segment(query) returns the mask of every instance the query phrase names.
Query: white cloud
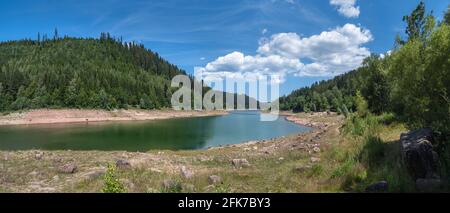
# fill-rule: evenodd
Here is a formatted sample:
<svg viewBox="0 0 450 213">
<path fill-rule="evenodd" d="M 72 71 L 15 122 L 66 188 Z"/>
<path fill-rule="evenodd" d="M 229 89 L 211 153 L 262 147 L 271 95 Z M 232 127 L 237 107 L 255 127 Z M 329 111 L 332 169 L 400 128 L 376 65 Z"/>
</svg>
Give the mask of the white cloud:
<svg viewBox="0 0 450 213">
<path fill-rule="evenodd" d="M 276 75 L 280 78 L 279 81 L 284 83 L 284 78 L 287 74 L 296 72 L 304 67 L 304 66 L 299 59 L 285 57 L 278 55 L 271 55 L 265 56 L 257 55 L 253 56 L 249 55 L 245 56 L 242 52 L 234 52 L 218 58 L 214 61 L 208 63 L 205 67 L 201 68 L 203 75 L 209 77 L 210 79 L 214 79 L 226 77 L 236 79 L 242 79 L 251 80 L 247 78 L 255 78 L 270 75 Z M 206 78 L 205 81 L 209 81 Z"/>
<path fill-rule="evenodd" d="M 200 69 L 207 75 L 216 77 L 223 76 L 238 78 L 247 78 L 251 73 L 257 76 L 264 75 L 277 74 L 280 78 L 280 82 L 284 81 L 286 76 L 290 74 L 298 76 L 334 76 L 354 69 L 360 66 L 364 58 L 370 55 L 370 51 L 362 46 L 372 40 L 372 36 L 369 30 L 350 24 L 346 25 L 308 37 L 303 38 L 296 33 L 283 33 L 275 34 L 268 38 L 260 39 L 259 47 L 255 55 L 245 55 L 240 52 L 234 52 L 224 56 L 220 57 Z M 307 61 L 306 65 L 303 61 Z"/>
<path fill-rule="evenodd" d="M 268 31 L 268 29 L 264 28 L 261 32 L 261 34 L 265 35 Z"/>
<path fill-rule="evenodd" d="M 358 18 L 360 13 L 359 6 L 355 6 L 356 2 L 356 0 L 330 0 L 330 4 L 337 7 L 338 12 L 346 17 L 351 18 Z"/>
<path fill-rule="evenodd" d="M 364 58 L 370 55 L 370 51 L 362 45 L 372 40 L 372 36 L 369 30 L 350 24 L 345 25 L 334 29 L 330 31 L 323 32 L 318 35 L 302 38 L 297 33 L 282 33 L 273 35 L 269 41 L 261 45 L 258 49 L 258 53 L 262 55 L 280 55 L 284 57 L 290 58 L 307 59 L 313 62 L 296 74 L 300 75 L 333 76 L 356 68 L 360 65 Z"/>
<path fill-rule="evenodd" d="M 389 50 L 385 53 L 381 53 L 380 52 L 379 57 L 383 59 L 387 56 L 390 56 L 392 52 L 392 50 Z"/>
</svg>

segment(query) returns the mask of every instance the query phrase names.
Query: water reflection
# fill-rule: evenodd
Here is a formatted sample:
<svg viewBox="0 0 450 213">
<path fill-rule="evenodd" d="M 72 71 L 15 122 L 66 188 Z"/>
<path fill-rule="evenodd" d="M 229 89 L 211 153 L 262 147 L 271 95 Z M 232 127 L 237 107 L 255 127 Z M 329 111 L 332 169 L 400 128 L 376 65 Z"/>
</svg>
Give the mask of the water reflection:
<svg viewBox="0 0 450 213">
<path fill-rule="evenodd" d="M 266 139 L 308 130 L 308 128 L 293 124 L 281 118 L 274 122 L 260 122 L 258 112 L 233 112 L 225 116 L 194 118 L 186 118 L 154 121 L 136 122 L 97 123 L 81 124 L 63 124 L 45 125 L 0 127 L 0 150 L 23 150 L 32 149 L 55 150 L 111 150 L 144 151 L 155 149 L 168 149 L 172 150 L 189 149 L 200 149 L 209 147 L 243 142 L 251 140 Z"/>
</svg>

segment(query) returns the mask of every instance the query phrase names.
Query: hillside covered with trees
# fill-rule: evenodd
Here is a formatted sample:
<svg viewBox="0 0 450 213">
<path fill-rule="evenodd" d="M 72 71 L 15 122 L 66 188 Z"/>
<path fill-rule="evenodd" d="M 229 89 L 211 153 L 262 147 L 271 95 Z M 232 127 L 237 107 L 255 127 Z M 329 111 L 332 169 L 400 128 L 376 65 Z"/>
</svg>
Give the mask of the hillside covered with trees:
<svg viewBox="0 0 450 213">
<path fill-rule="evenodd" d="M 145 48 L 141 44 L 122 42 L 121 39 L 113 38 L 107 33 L 103 33 L 99 39 L 88 39 L 64 37 L 59 37 L 56 29 L 52 39 L 39 35 L 37 40 L 27 40 L 4 42 L 0 43 L 0 111 L 4 111 L 39 108 L 101 108 L 106 109 L 136 107 L 147 109 L 170 107 L 170 100 L 172 93 L 170 86 L 170 81 L 173 76 L 186 73 L 163 59 L 157 54 Z"/>
</svg>

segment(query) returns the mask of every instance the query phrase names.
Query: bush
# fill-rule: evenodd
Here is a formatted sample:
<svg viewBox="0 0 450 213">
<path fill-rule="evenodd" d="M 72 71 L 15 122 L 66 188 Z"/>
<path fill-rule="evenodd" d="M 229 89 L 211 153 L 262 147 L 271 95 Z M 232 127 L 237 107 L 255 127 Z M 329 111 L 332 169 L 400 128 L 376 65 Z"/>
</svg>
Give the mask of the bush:
<svg viewBox="0 0 450 213">
<path fill-rule="evenodd" d="M 102 192 L 107 193 L 122 193 L 126 191 L 125 188 L 121 182 L 117 179 L 116 174 L 116 166 L 112 164 L 111 163 L 108 167 L 106 174 L 104 176 L 104 188 L 103 186 Z"/>
</svg>

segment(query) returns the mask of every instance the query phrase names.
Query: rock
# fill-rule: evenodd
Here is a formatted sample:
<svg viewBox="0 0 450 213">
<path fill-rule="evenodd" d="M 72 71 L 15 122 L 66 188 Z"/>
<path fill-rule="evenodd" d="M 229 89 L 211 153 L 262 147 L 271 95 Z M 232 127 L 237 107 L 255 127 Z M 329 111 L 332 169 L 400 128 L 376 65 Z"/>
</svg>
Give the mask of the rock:
<svg viewBox="0 0 450 213">
<path fill-rule="evenodd" d="M 57 175 L 56 175 L 52 177 L 52 181 L 56 181 L 55 182 L 60 180 L 59 176 Z"/>
<path fill-rule="evenodd" d="M 69 163 L 70 164 L 66 164 L 62 166 L 59 168 L 59 172 L 68 174 L 72 174 L 76 172 L 77 168 L 77 166 L 75 164 Z"/>
<path fill-rule="evenodd" d="M 321 161 L 321 159 L 317 157 L 311 157 L 310 159 L 311 163 L 317 163 Z"/>
<path fill-rule="evenodd" d="M 281 157 L 277 160 L 282 161 L 284 160 L 284 157 Z"/>
<path fill-rule="evenodd" d="M 31 176 L 35 176 L 38 175 L 38 172 L 34 171 L 31 172 L 27 175 Z"/>
<path fill-rule="evenodd" d="M 117 160 L 116 163 L 116 167 L 120 169 L 127 169 L 131 167 L 131 165 L 129 161 L 128 160 L 120 159 L 121 160 Z"/>
<path fill-rule="evenodd" d="M 293 169 L 296 171 L 300 173 L 303 173 L 311 169 L 312 167 L 308 165 L 304 166 L 306 165 L 300 165 L 302 166 L 297 166 Z"/>
<path fill-rule="evenodd" d="M 38 152 L 36 152 L 35 155 L 35 159 L 37 160 L 41 160 L 43 157 L 44 153 L 40 151 Z"/>
<path fill-rule="evenodd" d="M 441 188 L 442 184 L 441 179 L 435 178 L 433 178 L 427 179 L 420 178 L 416 180 L 416 189 L 420 192 L 435 192 L 439 190 Z"/>
<path fill-rule="evenodd" d="M 388 184 L 387 181 L 381 181 L 370 185 L 367 187 L 366 187 L 365 191 L 368 192 L 387 192 L 388 188 Z"/>
<path fill-rule="evenodd" d="M 401 152 L 403 160 L 409 171 L 412 177 L 416 180 L 420 178 L 439 178 L 438 172 L 439 170 L 439 156 L 433 149 L 432 140 L 433 142 L 433 134 L 431 129 L 418 129 L 420 130 L 410 131 L 410 132 L 401 134 L 400 142 L 401 146 Z"/>
<path fill-rule="evenodd" d="M 215 184 L 220 183 L 222 182 L 222 178 L 220 176 L 214 175 L 212 175 L 208 177 L 208 182 L 211 184 Z"/>
<path fill-rule="evenodd" d="M 151 168 L 150 171 L 156 173 L 162 173 L 162 171 L 158 169 L 154 168 Z"/>
<path fill-rule="evenodd" d="M 315 153 L 319 153 L 321 151 L 319 147 L 314 147 L 313 150 Z"/>
<path fill-rule="evenodd" d="M 233 159 L 232 161 L 232 165 L 237 168 L 246 167 L 250 166 L 250 165 L 247 159 Z"/>
<path fill-rule="evenodd" d="M 188 179 L 190 178 L 195 174 L 190 170 L 185 167 L 185 166 L 182 166 L 180 170 L 183 177 Z"/>
</svg>

